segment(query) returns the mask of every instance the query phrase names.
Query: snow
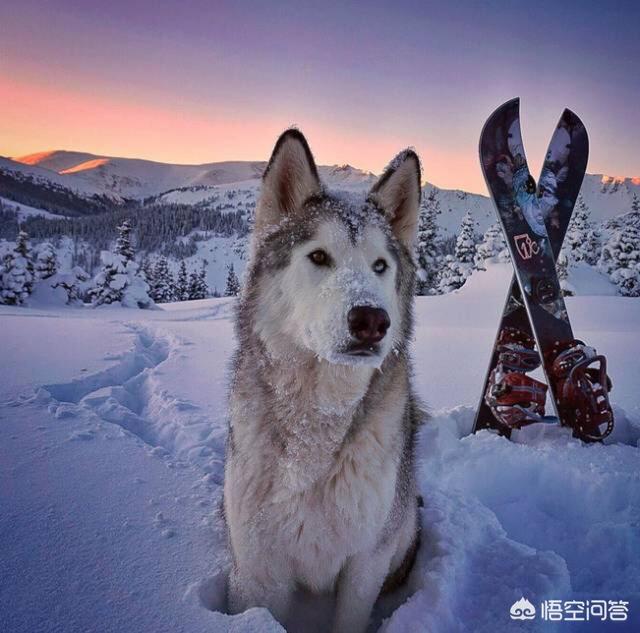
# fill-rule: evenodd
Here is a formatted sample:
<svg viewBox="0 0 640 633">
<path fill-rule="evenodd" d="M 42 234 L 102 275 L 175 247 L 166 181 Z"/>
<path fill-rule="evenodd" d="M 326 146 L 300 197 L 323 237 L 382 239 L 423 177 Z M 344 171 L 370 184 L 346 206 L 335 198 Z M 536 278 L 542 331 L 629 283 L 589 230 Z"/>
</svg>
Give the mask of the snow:
<svg viewBox="0 0 640 633">
<path fill-rule="evenodd" d="M 162 310 L 84 309 L 0 306 L 0 345 L 4 358 L 0 390 L 0 549 L 3 553 L 0 592 L 0 631 L 23 631 L 260 632 L 283 631 L 266 610 L 257 609 L 232 617 L 225 614 L 225 587 L 229 558 L 219 506 L 224 463 L 226 368 L 234 346 L 231 316 L 235 300 L 210 299 L 164 305 Z M 486 272 L 474 273 L 462 289 L 448 295 L 417 298 L 417 331 L 413 345 L 417 390 L 432 411 L 432 419 L 421 430 L 417 452 L 422 508 L 422 545 L 407 589 L 379 603 L 371 631 L 402 632 L 512 631 L 554 630 L 537 622 L 516 623 L 509 620 L 509 607 L 523 596 L 538 607 L 541 600 L 630 600 L 629 623 L 564 626 L 574 631 L 638 631 L 640 615 L 640 475 L 638 466 L 640 431 L 640 359 L 637 353 L 640 301 L 601 294 L 567 298 L 575 334 L 608 355 L 618 427 L 605 445 L 584 445 L 554 425 L 536 425 L 515 433 L 511 442 L 490 433 L 468 434 L 511 273 L 509 265 L 488 263 Z"/>
<path fill-rule="evenodd" d="M 568 273 L 568 280 L 576 295 L 605 295 L 609 296 L 618 294 L 617 288 L 604 273 L 594 267 L 582 262 L 570 266 Z"/>
</svg>

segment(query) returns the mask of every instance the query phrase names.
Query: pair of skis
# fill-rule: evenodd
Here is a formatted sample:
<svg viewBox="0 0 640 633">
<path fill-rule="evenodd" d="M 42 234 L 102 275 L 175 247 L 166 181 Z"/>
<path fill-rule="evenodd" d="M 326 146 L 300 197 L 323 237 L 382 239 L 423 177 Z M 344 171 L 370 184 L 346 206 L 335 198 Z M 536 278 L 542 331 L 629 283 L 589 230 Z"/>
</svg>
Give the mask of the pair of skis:
<svg viewBox="0 0 640 633">
<path fill-rule="evenodd" d="M 608 396 L 611 385 L 606 373 L 606 360 L 592 349 L 574 338 L 556 271 L 555 265 L 585 173 L 588 156 L 588 137 L 583 123 L 573 112 L 565 109 L 552 137 L 537 186 L 528 169 L 520 129 L 519 98 L 501 105 L 490 117 L 481 132 L 480 157 L 483 173 L 505 236 L 515 271 L 503 313 L 473 430 L 490 428 L 510 437 L 511 430 L 531 423 L 555 421 L 572 428 L 575 436 L 587 441 L 599 441 L 612 432 L 613 418 Z M 556 416 L 555 420 L 543 414 L 548 387 Z M 546 384 L 531 377 L 528 373 L 540 366 L 544 369 Z"/>
</svg>

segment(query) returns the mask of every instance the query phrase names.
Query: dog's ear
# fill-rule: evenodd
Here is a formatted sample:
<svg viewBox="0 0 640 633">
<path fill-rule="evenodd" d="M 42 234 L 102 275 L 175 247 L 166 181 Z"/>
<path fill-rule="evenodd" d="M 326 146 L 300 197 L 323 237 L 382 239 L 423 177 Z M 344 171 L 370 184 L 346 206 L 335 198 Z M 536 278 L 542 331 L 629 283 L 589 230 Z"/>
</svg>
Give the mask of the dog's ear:
<svg viewBox="0 0 640 633">
<path fill-rule="evenodd" d="M 393 232 L 399 240 L 409 248 L 413 246 L 417 232 L 421 192 L 421 168 L 419 158 L 413 150 L 405 150 L 396 156 L 370 191 L 369 198 L 385 215 L 389 219 Z"/>
<path fill-rule="evenodd" d="M 256 212 L 255 225 L 257 231 L 278 224 L 285 217 L 291 217 L 298 213 L 305 200 L 322 190 L 316 166 L 307 142 L 302 133 L 295 129 L 289 129 L 282 134 L 277 141 L 264 174 L 260 199 Z"/>
</svg>

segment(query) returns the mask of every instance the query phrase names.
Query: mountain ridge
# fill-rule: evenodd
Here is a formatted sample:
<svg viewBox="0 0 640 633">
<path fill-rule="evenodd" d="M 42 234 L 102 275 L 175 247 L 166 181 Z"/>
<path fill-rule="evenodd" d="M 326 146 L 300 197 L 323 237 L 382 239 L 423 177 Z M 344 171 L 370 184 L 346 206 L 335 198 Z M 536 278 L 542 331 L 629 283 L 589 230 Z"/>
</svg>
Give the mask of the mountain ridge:
<svg viewBox="0 0 640 633">
<path fill-rule="evenodd" d="M 48 150 L 12 159 L 0 157 L 0 198 L 63 215 L 91 215 L 103 209 L 105 204 L 122 204 L 152 200 L 174 204 L 192 205 L 205 203 L 217 194 L 231 195 L 231 190 L 245 190 L 251 199 L 256 199 L 266 161 L 222 161 L 197 165 L 164 163 L 142 159 L 112 157 L 70 150 Z M 603 174 L 586 174 L 581 192 L 596 222 L 605 222 L 630 211 L 634 194 L 640 197 L 640 178 L 611 176 Z M 436 190 L 440 211 L 438 223 L 446 233 L 456 234 L 464 213 L 470 211 L 477 223 L 477 230 L 483 231 L 496 221 L 492 203 L 487 195 L 468 192 L 461 189 L 442 189 L 426 181 L 422 188 L 425 197 Z M 320 177 L 330 188 L 364 191 L 376 181 L 376 175 L 349 165 L 319 166 Z M 65 205 L 72 199 L 71 211 L 65 210 Z"/>
</svg>

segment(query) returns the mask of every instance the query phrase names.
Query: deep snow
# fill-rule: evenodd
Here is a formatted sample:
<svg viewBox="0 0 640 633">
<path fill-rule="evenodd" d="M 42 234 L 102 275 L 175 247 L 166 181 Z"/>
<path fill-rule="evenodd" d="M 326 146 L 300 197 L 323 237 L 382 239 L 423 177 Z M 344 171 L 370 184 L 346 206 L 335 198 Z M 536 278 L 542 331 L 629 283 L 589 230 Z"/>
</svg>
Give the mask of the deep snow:
<svg viewBox="0 0 640 633">
<path fill-rule="evenodd" d="M 0 346 L 3 360 L 0 396 L 0 631 L 198 632 L 283 630 L 263 608 L 235 617 L 222 614 L 228 556 L 219 508 L 224 460 L 226 365 L 234 346 L 231 318 L 232 300 L 204 300 L 163 306 L 165 310 L 0 308 Z M 638 467 L 640 428 L 640 362 L 637 339 L 640 301 L 613 296 L 582 296 L 567 299 L 575 333 L 608 355 L 618 426 L 607 445 L 585 446 L 556 426 L 533 426 L 515 433 L 512 443 L 488 432 L 468 435 L 510 275 L 509 266 L 492 266 L 488 272 L 475 274 L 462 290 L 445 296 L 417 298 L 417 327 L 414 348 L 417 389 L 434 414 L 421 431 L 418 450 L 421 493 L 425 500 L 422 548 L 406 591 L 378 606 L 378 620 L 384 616 L 383 632 L 640 630 L 640 471 Z M 511 622 L 508 608 L 523 595 L 537 606 L 544 599 L 630 600 L 628 623 L 581 623 Z"/>
</svg>

